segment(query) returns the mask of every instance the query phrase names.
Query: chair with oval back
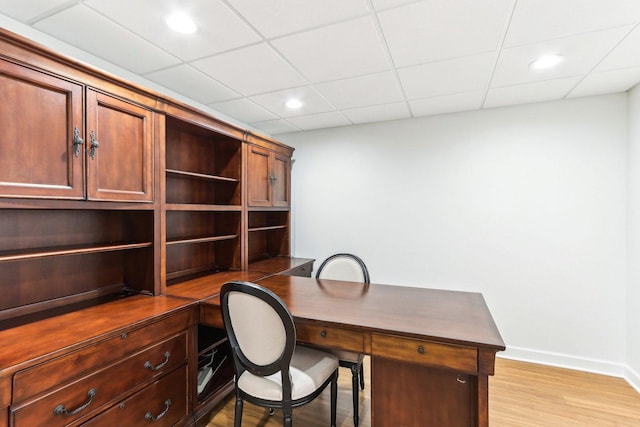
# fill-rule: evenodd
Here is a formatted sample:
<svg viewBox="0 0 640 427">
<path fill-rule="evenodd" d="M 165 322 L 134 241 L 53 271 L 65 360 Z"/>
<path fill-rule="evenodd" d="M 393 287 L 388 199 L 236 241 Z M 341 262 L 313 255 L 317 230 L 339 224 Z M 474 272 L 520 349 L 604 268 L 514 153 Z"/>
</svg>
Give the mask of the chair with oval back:
<svg viewBox="0 0 640 427">
<path fill-rule="evenodd" d="M 306 404 L 315 399 L 327 386 L 331 384 L 331 426 L 336 427 L 336 414 L 338 359 L 333 355 L 323 351 L 302 346 L 296 346 L 296 333 L 293 319 L 286 305 L 271 291 L 261 286 L 246 282 L 230 282 L 223 285 L 220 296 L 223 320 L 231 348 L 235 372 L 235 392 L 236 396 L 234 426 L 241 427 L 243 404 L 244 400 L 269 409 L 281 409 L 283 413 L 283 426 L 288 427 L 292 426 L 292 408 Z"/>
<path fill-rule="evenodd" d="M 360 282 L 367 286 L 370 282 L 369 272 L 365 264 L 362 259 L 355 255 L 346 253 L 339 253 L 331 256 L 324 260 L 318 269 L 316 275 L 316 279 L 330 279 L 356 282 Z M 358 384 L 360 385 L 360 389 L 364 390 L 364 373 L 363 364 L 364 354 L 354 352 L 338 350 L 331 350 L 339 359 L 339 365 L 350 369 L 352 373 L 352 392 L 354 416 L 354 425 L 357 427 L 359 423 L 359 403 Z"/>
</svg>

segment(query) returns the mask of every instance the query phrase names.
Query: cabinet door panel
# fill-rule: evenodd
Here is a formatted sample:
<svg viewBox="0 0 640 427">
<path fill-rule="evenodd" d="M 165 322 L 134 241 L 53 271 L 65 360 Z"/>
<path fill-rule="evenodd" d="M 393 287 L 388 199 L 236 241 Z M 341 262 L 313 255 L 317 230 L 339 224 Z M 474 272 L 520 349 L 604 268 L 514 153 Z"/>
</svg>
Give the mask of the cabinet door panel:
<svg viewBox="0 0 640 427">
<path fill-rule="evenodd" d="M 289 207 L 289 192 L 290 170 L 290 157 L 279 155 L 276 153 L 273 157 L 273 177 L 275 178 L 273 181 L 273 206 L 285 207 Z"/>
<path fill-rule="evenodd" d="M 88 89 L 87 96 L 87 144 L 88 198 L 94 200 L 133 201 L 153 201 L 152 191 L 153 165 L 152 161 L 153 139 L 153 113 L 147 109 Z M 92 149 L 92 139 L 97 140 L 98 147 Z"/>
<path fill-rule="evenodd" d="M 259 147 L 250 146 L 248 152 L 248 179 L 249 177 L 248 190 L 249 197 L 248 204 L 251 206 L 271 206 L 270 180 L 269 159 L 270 151 Z"/>
<path fill-rule="evenodd" d="M 0 59 L 0 129 L 0 197 L 23 197 L 80 199 L 84 198 L 83 181 L 83 149 L 79 145 L 77 156 L 73 145 L 74 129 L 78 129 L 78 137 L 82 138 L 83 120 L 83 111 L 82 86 L 77 84 L 26 68 Z"/>
<path fill-rule="evenodd" d="M 399 427 L 430 426 L 470 427 L 477 425 L 475 418 L 477 411 L 474 405 L 476 382 L 477 377 L 449 370 L 381 358 L 374 355 L 372 359 L 372 427 L 395 426 Z"/>
</svg>

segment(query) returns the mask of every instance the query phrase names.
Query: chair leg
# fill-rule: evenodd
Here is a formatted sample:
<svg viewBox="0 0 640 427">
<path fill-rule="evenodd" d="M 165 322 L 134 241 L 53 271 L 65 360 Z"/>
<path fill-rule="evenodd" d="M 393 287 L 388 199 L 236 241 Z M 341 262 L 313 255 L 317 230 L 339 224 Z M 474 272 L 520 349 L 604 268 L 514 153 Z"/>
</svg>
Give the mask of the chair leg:
<svg viewBox="0 0 640 427">
<path fill-rule="evenodd" d="M 338 373 L 337 369 L 333 376 L 331 383 L 331 427 L 336 427 L 336 420 L 337 400 L 337 391 Z"/>
<path fill-rule="evenodd" d="M 364 379 L 364 371 L 363 364 L 364 363 L 360 364 L 360 374 L 359 372 L 360 384 L 361 390 L 364 390 L 365 386 Z"/>
<path fill-rule="evenodd" d="M 351 365 L 352 377 L 352 387 L 353 407 L 354 415 L 353 413 L 354 426 L 357 427 L 359 423 L 359 393 L 358 384 L 359 372 L 359 368 L 357 364 Z"/>
<path fill-rule="evenodd" d="M 239 397 L 236 397 L 235 409 L 234 420 L 234 427 L 241 427 L 242 421 L 243 404 L 243 400 Z"/>
</svg>

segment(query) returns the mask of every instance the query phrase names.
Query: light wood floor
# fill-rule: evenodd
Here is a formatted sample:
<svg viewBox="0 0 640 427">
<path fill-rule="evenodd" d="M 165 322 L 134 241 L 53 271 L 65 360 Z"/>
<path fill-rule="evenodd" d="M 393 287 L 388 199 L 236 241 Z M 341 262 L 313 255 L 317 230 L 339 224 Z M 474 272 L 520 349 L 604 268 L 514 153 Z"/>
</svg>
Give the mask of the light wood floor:
<svg viewBox="0 0 640 427">
<path fill-rule="evenodd" d="M 496 375 L 490 378 L 490 427 L 640 427 L 640 395 L 623 379 L 552 367 L 497 358 L 496 363 Z M 294 425 L 301 427 L 325 427 L 329 425 L 329 390 L 327 389 L 320 398 L 306 406 L 293 410 Z M 352 415 L 350 371 L 341 368 L 340 374 L 337 423 L 339 427 L 353 427 Z M 243 419 L 243 426 L 276 427 L 282 425 L 282 417 L 278 412 L 270 417 L 264 409 L 245 403 Z M 207 427 L 233 427 L 234 399 L 231 395 L 218 412 L 213 415 Z M 368 375 L 370 371 L 368 363 L 365 367 L 366 389 L 360 395 L 360 427 L 370 427 L 370 391 Z"/>
</svg>

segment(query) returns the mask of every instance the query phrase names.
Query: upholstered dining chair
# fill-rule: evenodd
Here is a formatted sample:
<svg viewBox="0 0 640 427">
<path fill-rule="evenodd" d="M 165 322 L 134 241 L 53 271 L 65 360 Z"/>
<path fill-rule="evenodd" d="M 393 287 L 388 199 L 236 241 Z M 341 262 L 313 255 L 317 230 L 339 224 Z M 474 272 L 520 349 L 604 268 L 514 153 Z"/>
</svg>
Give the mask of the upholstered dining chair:
<svg viewBox="0 0 640 427">
<path fill-rule="evenodd" d="M 367 286 L 370 282 L 369 272 L 365 264 L 362 259 L 355 255 L 346 253 L 338 253 L 331 256 L 324 260 L 318 269 L 316 275 L 316 279 L 329 279 L 360 282 Z M 358 384 L 363 391 L 364 389 L 364 373 L 363 364 L 364 354 L 354 352 L 338 350 L 331 350 L 339 359 L 339 365 L 350 369 L 352 373 L 352 389 L 354 418 L 354 425 L 357 427 L 359 423 L 359 395 Z"/>
<path fill-rule="evenodd" d="M 337 357 L 327 352 L 302 346 L 296 346 L 296 332 L 293 319 L 288 309 L 278 296 L 271 291 L 257 284 L 236 281 L 223 284 L 220 297 L 223 320 L 230 344 L 235 370 L 235 391 L 236 397 L 234 423 L 235 427 L 241 427 L 243 404 L 245 400 L 259 406 L 283 410 L 283 426 L 288 427 L 292 426 L 292 408 L 306 404 L 317 398 L 327 386 L 331 385 L 331 426 L 336 427 L 336 414 L 338 363 Z"/>
</svg>

